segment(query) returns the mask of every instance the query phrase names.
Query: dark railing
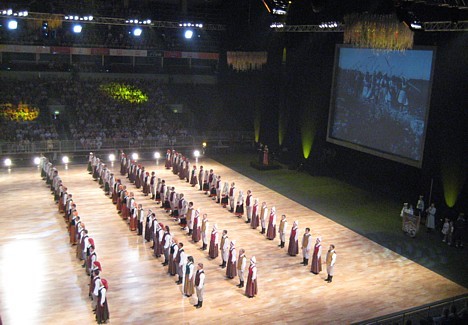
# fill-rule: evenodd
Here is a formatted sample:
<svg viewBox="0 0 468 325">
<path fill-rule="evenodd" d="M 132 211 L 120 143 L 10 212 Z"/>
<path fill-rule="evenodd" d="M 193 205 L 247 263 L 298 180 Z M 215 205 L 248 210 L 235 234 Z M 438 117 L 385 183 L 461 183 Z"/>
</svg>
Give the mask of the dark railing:
<svg viewBox="0 0 468 325">
<path fill-rule="evenodd" d="M 408 321 L 410 321 L 414 324 L 419 324 L 420 320 L 433 319 L 441 316 L 444 308 L 449 308 L 453 305 L 455 305 L 458 312 L 466 307 L 466 302 L 468 298 L 468 293 L 463 295 L 457 296 L 443 300 L 427 304 L 409 309 L 363 321 L 352 323 L 354 325 L 383 325 L 404 324 Z M 409 291 L 407 295 L 412 295 Z"/>
<path fill-rule="evenodd" d="M 165 148 L 188 147 L 201 148 L 203 143 L 207 143 L 209 149 L 218 150 L 227 150 L 238 145 L 253 143 L 253 134 L 250 132 L 238 132 L 232 135 L 222 134 L 214 134 L 198 136 L 183 136 L 167 138 L 147 139 L 142 140 L 132 139 L 110 139 L 99 141 L 93 139 L 82 142 L 78 140 L 55 140 L 33 141 L 28 143 L 20 142 L 0 142 L 0 154 L 33 153 L 60 152 L 64 153 L 86 151 L 114 150 L 119 149 L 129 149 L 148 150 L 156 148 Z"/>
</svg>

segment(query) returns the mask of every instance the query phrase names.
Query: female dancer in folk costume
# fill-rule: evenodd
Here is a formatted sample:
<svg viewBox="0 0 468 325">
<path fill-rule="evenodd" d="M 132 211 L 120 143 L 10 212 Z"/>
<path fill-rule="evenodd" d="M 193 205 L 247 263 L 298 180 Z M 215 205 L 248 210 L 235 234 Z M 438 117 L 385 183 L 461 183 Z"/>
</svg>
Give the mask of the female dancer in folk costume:
<svg viewBox="0 0 468 325">
<path fill-rule="evenodd" d="M 248 276 L 247 280 L 246 289 L 245 293 L 247 297 L 252 298 L 258 293 L 257 280 L 257 275 L 256 258 L 254 255 L 250 260 L 250 264 L 248 272 Z"/>
<path fill-rule="evenodd" d="M 198 209 L 196 209 L 193 218 L 193 226 L 192 239 L 194 243 L 196 243 L 200 241 L 201 237 L 201 222 L 199 218 L 200 214 L 200 210 Z"/>
<path fill-rule="evenodd" d="M 194 164 L 192 171 L 191 170 L 190 183 L 193 188 L 194 187 L 198 185 L 198 173 L 197 168 Z"/>
<path fill-rule="evenodd" d="M 321 237 L 316 238 L 316 243 L 314 247 L 314 250 L 312 258 L 311 267 L 311 272 L 315 274 L 319 274 L 322 270 L 322 263 L 321 258 L 322 250 L 321 241 Z"/>
<path fill-rule="evenodd" d="M 151 241 L 152 231 L 153 233 L 152 224 L 153 218 L 155 218 L 155 214 L 153 213 L 151 209 L 149 209 L 147 216 L 146 214 L 145 224 L 145 228 L 144 237 L 146 242 L 147 242 Z"/>
<path fill-rule="evenodd" d="M 251 228 L 256 230 L 259 225 L 259 213 L 258 204 L 259 202 L 257 198 L 256 200 L 255 198 L 253 207 L 252 212 Z"/>
<path fill-rule="evenodd" d="M 165 168 L 166 169 L 170 169 L 172 165 L 171 155 L 171 151 L 169 148 L 166 153 Z"/>
<path fill-rule="evenodd" d="M 191 297 L 194 293 L 194 275 L 195 273 L 194 260 L 192 256 L 188 256 L 187 261 L 188 261 L 185 267 L 183 287 L 183 292 L 185 297 Z"/>
<path fill-rule="evenodd" d="M 223 208 L 226 208 L 227 204 L 228 206 L 229 190 L 229 186 L 228 182 L 224 182 L 224 185 L 222 190 L 221 199 L 221 204 Z"/>
<path fill-rule="evenodd" d="M 202 165 L 201 167 L 200 165 L 200 169 L 198 173 L 198 180 L 199 190 L 201 191 L 203 188 L 203 184 L 204 180 L 205 172 Z"/>
<path fill-rule="evenodd" d="M 267 233 L 266 235 L 267 239 L 272 240 L 276 237 L 276 208 L 272 206 L 269 218 L 268 228 Z"/>
<path fill-rule="evenodd" d="M 161 195 L 162 183 L 161 178 L 158 178 L 157 183 L 155 187 L 155 197 L 154 199 L 158 205 L 161 201 Z"/>
<path fill-rule="evenodd" d="M 98 324 L 102 324 L 107 322 L 109 320 L 110 316 L 108 305 L 107 295 L 108 287 L 108 281 L 105 279 L 101 279 L 102 286 L 99 288 L 98 293 L 98 297 L 96 311 L 96 320 Z"/>
<path fill-rule="evenodd" d="M 262 206 L 260 212 L 260 222 L 262 229 L 261 233 L 264 234 L 265 234 L 266 228 L 266 219 L 268 215 L 268 210 L 266 202 L 262 202 Z"/>
<path fill-rule="evenodd" d="M 210 197 L 212 197 L 212 200 L 215 200 L 217 195 L 216 190 L 218 177 L 215 174 L 210 174 L 210 176 L 212 175 L 212 179 L 210 183 Z"/>
<path fill-rule="evenodd" d="M 243 191 L 239 191 L 238 200 L 237 198 L 237 203 L 235 211 L 235 215 L 239 218 L 241 218 L 244 214 L 244 200 Z"/>
<path fill-rule="evenodd" d="M 227 278 L 232 279 L 237 275 L 237 255 L 235 245 L 236 241 L 232 240 L 230 243 L 230 247 L 229 252 L 227 263 L 226 276 Z"/>
<path fill-rule="evenodd" d="M 290 235 L 289 239 L 288 254 L 291 256 L 296 256 L 298 253 L 298 237 L 299 233 L 298 228 L 298 222 L 297 220 L 293 222 L 293 224 Z"/>
<path fill-rule="evenodd" d="M 209 257 L 214 260 L 217 256 L 218 258 L 219 240 L 219 236 L 217 228 L 217 227 L 216 223 L 213 227 L 210 237 Z"/>
<path fill-rule="evenodd" d="M 206 170 L 203 179 L 203 186 L 202 190 L 203 190 L 205 195 L 207 194 L 210 189 L 209 178 L 210 177 L 209 174 L 208 170 Z"/>
<path fill-rule="evenodd" d="M 149 172 L 146 172 L 143 179 L 143 185 L 142 183 L 143 188 L 143 192 L 144 196 L 148 196 L 148 195 L 150 192 L 150 176 Z"/>
</svg>

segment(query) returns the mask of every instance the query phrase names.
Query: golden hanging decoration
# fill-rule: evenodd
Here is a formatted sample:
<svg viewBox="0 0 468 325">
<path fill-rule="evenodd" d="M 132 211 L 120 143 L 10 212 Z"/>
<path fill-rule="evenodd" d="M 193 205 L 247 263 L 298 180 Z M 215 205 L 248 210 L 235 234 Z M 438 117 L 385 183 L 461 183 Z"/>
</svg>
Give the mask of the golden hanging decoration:
<svg viewBox="0 0 468 325">
<path fill-rule="evenodd" d="M 412 49 L 414 33 L 403 23 L 399 21 L 395 14 L 387 15 L 368 14 L 358 13 L 354 13 L 344 16 L 344 43 L 353 45 L 357 47 L 381 49 L 384 50 L 395 50 L 402 51 L 408 49 Z"/>
<path fill-rule="evenodd" d="M 227 63 L 233 70 L 240 71 L 246 71 L 261 70 L 267 62 L 267 52 L 237 52 L 227 51 Z"/>
</svg>

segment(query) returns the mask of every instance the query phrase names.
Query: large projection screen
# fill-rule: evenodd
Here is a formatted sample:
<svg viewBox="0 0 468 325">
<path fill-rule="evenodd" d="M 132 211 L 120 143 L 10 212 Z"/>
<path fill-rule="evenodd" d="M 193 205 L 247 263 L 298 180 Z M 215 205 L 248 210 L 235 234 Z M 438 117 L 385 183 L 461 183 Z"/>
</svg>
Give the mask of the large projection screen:
<svg viewBox="0 0 468 325">
<path fill-rule="evenodd" d="M 333 83 L 331 95 L 327 137 L 327 141 L 357 150 L 403 163 L 420 168 L 422 164 L 425 139 L 429 109 L 435 54 L 435 48 L 419 48 L 414 50 L 398 51 L 386 51 L 363 48 L 355 48 L 343 45 L 336 45 Z"/>
</svg>

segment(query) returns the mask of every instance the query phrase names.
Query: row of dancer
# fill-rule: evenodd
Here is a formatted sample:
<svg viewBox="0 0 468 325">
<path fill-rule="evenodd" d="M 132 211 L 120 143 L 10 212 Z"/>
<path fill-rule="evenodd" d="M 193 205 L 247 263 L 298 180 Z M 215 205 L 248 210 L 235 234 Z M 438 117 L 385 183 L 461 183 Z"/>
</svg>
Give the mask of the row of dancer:
<svg viewBox="0 0 468 325">
<path fill-rule="evenodd" d="M 195 262 L 193 256 L 189 256 L 185 253 L 184 244 L 172 235 L 169 226 L 165 226 L 157 220 L 156 215 L 150 208 L 146 215 L 142 204 L 137 204 L 133 192 L 129 192 L 120 179 L 116 179 L 108 193 L 104 186 L 105 193 L 110 195 L 118 211 L 121 215 L 122 219 L 127 220 L 131 231 L 138 230 L 137 235 L 143 236 L 146 242 L 153 241 L 152 247 L 155 257 L 159 258 L 164 254 L 164 259 L 163 266 L 168 266 L 167 273 L 173 276 L 179 275 L 176 283 L 183 286 L 182 291 L 185 296 L 190 298 L 196 291 L 198 301 L 194 306 L 198 309 L 203 306 L 203 300 L 205 279 L 206 275 L 203 267 L 203 263 L 197 263 L 195 271 Z M 91 163 L 91 169 L 87 168 L 96 180 L 102 178 L 100 171 L 99 162 L 95 169 Z M 132 183 L 136 183 L 137 176 L 136 175 L 136 169 L 130 167 L 129 178 Z"/>
<path fill-rule="evenodd" d="M 236 182 L 232 182 L 229 188 L 228 182 L 224 182 L 224 186 L 221 189 L 221 175 L 215 175 L 213 169 L 204 171 L 203 166 L 200 166 L 200 170 L 197 178 L 196 166 L 193 166 L 192 177 L 190 183 L 194 186 L 198 183 L 200 191 L 204 191 L 208 195 L 225 208 L 229 205 L 230 211 L 234 213 L 238 218 L 242 218 L 246 214 L 245 222 L 249 224 L 252 229 L 256 229 L 261 226 L 260 234 L 265 234 L 266 238 L 270 240 L 275 240 L 277 232 L 277 221 L 276 208 L 273 206 L 268 214 L 267 202 L 262 202 L 260 209 L 258 197 L 254 199 L 251 189 L 247 190 L 247 195 L 245 199 L 243 191 L 239 190 L 236 200 Z M 322 270 L 322 238 L 318 236 L 314 245 L 312 237 L 310 233 L 310 228 L 306 228 L 304 232 L 301 244 L 301 251 L 303 260 L 300 264 L 307 266 L 312 255 L 311 267 L 310 271 L 314 274 L 319 274 Z M 166 169 L 172 168 L 174 174 L 181 174 L 186 177 L 186 167 L 189 162 L 178 152 L 168 150 L 166 156 L 166 161 L 165 165 Z M 327 278 L 325 279 L 328 283 L 332 282 L 337 255 L 336 254 L 335 247 L 332 243 L 329 247 L 326 258 Z M 293 256 L 298 255 L 299 248 L 298 235 L 299 237 L 298 225 L 298 221 L 295 221 L 291 229 L 289 240 L 288 255 Z M 286 219 L 286 215 L 283 214 L 278 226 L 278 234 L 280 238 L 279 248 L 285 248 L 288 224 Z M 244 201 L 246 207 L 244 210 Z"/>
<path fill-rule="evenodd" d="M 209 240 L 210 242 L 210 249 L 209 254 L 212 259 L 218 257 L 218 248 L 224 260 L 220 266 L 226 269 L 226 277 L 232 279 L 238 275 L 240 281 L 238 287 L 243 289 L 245 282 L 245 275 L 247 268 L 247 260 L 243 248 L 240 252 L 238 257 L 235 250 L 235 240 L 230 243 L 226 240 L 227 231 L 224 231 L 221 241 L 221 248 L 219 245 L 216 225 L 214 225 L 211 235 L 209 235 L 207 214 L 200 218 L 200 210 L 195 210 L 191 201 L 187 203 L 182 193 L 176 193 L 174 187 L 168 187 L 167 191 L 165 190 L 166 186 L 164 180 L 158 179 L 156 186 L 152 186 L 155 178 L 155 174 L 153 171 L 150 182 L 150 193 L 154 187 L 154 198 L 161 203 L 164 197 L 164 202 L 161 208 L 165 209 L 181 226 L 183 230 L 188 226 L 189 230 L 187 234 L 191 239 L 194 244 L 202 240 L 202 250 L 207 250 Z M 174 241 L 168 240 L 173 237 L 168 230 L 168 226 L 164 227 L 162 224 L 157 222 L 155 213 L 150 210 L 146 217 L 145 236 L 146 241 L 153 241 L 154 256 L 159 257 L 164 253 L 165 259 L 164 264 L 169 266 L 173 259 L 180 259 L 177 254 L 178 246 Z M 253 297 L 257 294 L 257 274 L 256 259 L 254 255 L 250 260 L 250 264 L 248 270 L 250 280 L 247 281 L 246 296 Z M 145 167 L 140 165 L 133 168 L 137 163 L 131 161 L 127 171 L 128 177 L 131 183 L 136 183 L 135 181 L 138 177 L 138 169 L 142 169 Z M 121 209 L 135 211 L 130 206 L 137 206 L 134 202 L 134 196 L 131 192 L 128 200 L 134 203 L 130 203 L 124 198 L 121 200 L 117 199 L 117 205 L 119 205 L 119 201 L 127 202 L 127 207 L 123 204 Z M 141 204 L 138 205 L 137 219 L 139 220 L 138 235 L 142 235 L 143 221 L 144 219 Z M 186 283 L 182 280 L 183 267 L 178 270 L 179 277 L 178 284 Z M 125 170 L 127 164 L 122 164 L 121 169 L 122 175 Z M 174 266 L 172 274 L 175 275 L 176 266 Z M 119 187 L 125 187 L 125 185 L 120 184 Z M 118 190 L 117 195 L 123 192 Z M 174 253 L 171 259 L 170 252 Z M 134 211 L 129 214 L 134 215 Z M 121 182 L 117 179 L 117 183 Z"/>
<path fill-rule="evenodd" d="M 58 207 L 59 213 L 63 213 L 69 236 L 69 241 L 71 246 L 76 246 L 76 256 L 79 261 L 84 261 L 82 266 L 89 277 L 89 288 L 88 293 L 90 298 L 93 311 L 96 315 L 96 321 L 100 324 L 105 323 L 109 320 L 110 316 L 107 300 L 108 281 L 102 277 L 102 267 L 100 261 L 97 260 L 97 254 L 94 239 L 90 237 L 88 230 L 82 219 L 79 215 L 76 204 L 73 200 L 73 195 L 68 192 L 68 188 L 64 185 L 58 173 L 58 171 L 46 157 L 42 156 L 40 163 L 41 177 L 44 179 L 54 195 L 54 200 Z"/>
</svg>

